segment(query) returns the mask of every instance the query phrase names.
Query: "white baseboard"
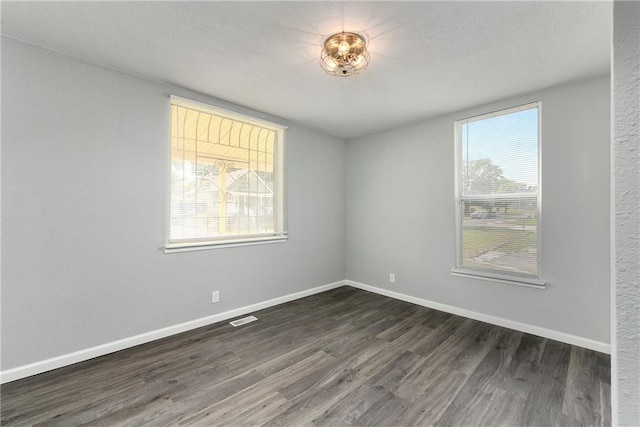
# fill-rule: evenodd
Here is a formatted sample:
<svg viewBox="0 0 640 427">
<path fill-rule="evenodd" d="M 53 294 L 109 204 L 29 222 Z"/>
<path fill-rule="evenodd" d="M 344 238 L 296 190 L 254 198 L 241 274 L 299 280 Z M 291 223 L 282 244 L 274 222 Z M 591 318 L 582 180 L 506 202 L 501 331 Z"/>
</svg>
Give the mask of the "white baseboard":
<svg viewBox="0 0 640 427">
<path fill-rule="evenodd" d="M 561 332 L 456 307 L 349 280 L 336 282 L 246 306 L 198 319 L 141 334 L 82 350 L 0 372 L 0 383 L 5 383 L 35 375 L 55 369 L 153 341 L 200 327 L 230 319 L 263 309 L 340 287 L 346 285 L 407 302 L 500 326 L 609 354 L 611 353 L 611 346 L 605 343 Z"/>
<path fill-rule="evenodd" d="M 179 324 L 148 332 L 97 346 L 7 370 L 0 372 L 0 383 L 6 383 L 31 376 L 118 351 L 204 326 L 236 317 L 270 307 L 343 286 L 346 284 L 343 280 L 298 292 L 250 305 Z"/>
<path fill-rule="evenodd" d="M 610 344 L 536 326 L 494 316 L 436 302 L 380 288 L 349 280 L 345 280 L 346 285 L 396 299 L 464 317 L 496 325 L 523 332 L 593 350 L 604 353 L 611 354 L 611 348 Z"/>
</svg>

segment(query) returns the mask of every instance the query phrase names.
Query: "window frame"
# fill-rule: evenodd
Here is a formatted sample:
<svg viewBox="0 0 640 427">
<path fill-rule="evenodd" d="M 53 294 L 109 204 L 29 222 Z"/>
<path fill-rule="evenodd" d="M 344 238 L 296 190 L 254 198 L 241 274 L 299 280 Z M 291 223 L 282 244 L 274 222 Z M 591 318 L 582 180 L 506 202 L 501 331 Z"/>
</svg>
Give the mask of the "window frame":
<svg viewBox="0 0 640 427">
<path fill-rule="evenodd" d="M 539 289 L 546 289 L 546 284 L 542 272 L 542 232 L 541 228 L 542 218 L 542 101 L 535 101 L 457 120 L 454 123 L 455 178 L 454 182 L 455 226 L 455 266 L 451 270 L 451 275 Z M 531 275 L 511 273 L 504 271 L 462 266 L 462 256 L 463 252 L 462 241 L 463 224 L 462 203 L 463 198 L 462 189 L 462 125 L 527 110 L 536 108 L 538 112 L 537 119 L 537 210 L 536 240 L 537 248 L 536 254 L 537 275 Z"/>
<path fill-rule="evenodd" d="M 169 96 L 169 114 L 168 163 L 170 171 L 171 157 L 171 111 L 173 104 L 177 103 L 202 109 L 206 112 L 222 117 L 255 125 L 275 131 L 276 137 L 274 159 L 274 180 L 275 184 L 274 193 L 274 234 L 244 234 L 224 236 L 219 237 L 176 239 L 172 241 L 170 234 L 171 218 L 171 176 L 168 172 L 167 199 L 167 214 L 164 250 L 165 253 L 174 253 L 205 250 L 220 248 L 256 245 L 287 242 L 288 238 L 286 215 L 285 153 L 287 126 L 201 102 L 173 95 Z"/>
</svg>

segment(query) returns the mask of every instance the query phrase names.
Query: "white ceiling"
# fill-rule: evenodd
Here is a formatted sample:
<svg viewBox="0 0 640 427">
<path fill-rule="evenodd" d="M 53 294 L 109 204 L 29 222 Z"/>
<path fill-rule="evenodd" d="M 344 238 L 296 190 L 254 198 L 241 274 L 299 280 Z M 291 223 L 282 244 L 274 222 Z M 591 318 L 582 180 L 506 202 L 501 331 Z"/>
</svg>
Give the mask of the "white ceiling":
<svg viewBox="0 0 640 427">
<path fill-rule="evenodd" d="M 6 2 L 2 2 L 2 34 L 138 75 L 190 89 L 306 125 L 332 135 L 352 138 L 550 86 L 609 73 L 613 6 L 608 2 L 184 2 Z M 360 32 L 368 37 L 372 60 L 364 74 L 344 79 L 325 75 L 318 64 L 321 43 L 326 36 L 342 30 Z"/>
</svg>

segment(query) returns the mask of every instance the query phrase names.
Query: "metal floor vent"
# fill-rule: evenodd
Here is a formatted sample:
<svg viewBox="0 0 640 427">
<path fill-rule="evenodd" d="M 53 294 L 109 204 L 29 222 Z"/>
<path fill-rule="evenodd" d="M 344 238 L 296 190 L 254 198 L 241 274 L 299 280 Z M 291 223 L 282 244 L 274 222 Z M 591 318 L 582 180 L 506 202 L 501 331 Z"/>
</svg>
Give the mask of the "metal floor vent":
<svg viewBox="0 0 640 427">
<path fill-rule="evenodd" d="M 235 327 L 243 325 L 258 320 L 255 316 L 249 316 L 229 322 L 231 325 Z"/>
</svg>

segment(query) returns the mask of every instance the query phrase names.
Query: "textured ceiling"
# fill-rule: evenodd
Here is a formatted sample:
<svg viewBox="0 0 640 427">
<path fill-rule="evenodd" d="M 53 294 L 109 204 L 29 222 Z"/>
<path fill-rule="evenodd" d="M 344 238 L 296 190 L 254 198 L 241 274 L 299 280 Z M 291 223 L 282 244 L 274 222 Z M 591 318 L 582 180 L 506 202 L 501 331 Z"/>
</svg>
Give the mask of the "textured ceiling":
<svg viewBox="0 0 640 427">
<path fill-rule="evenodd" d="M 562 83 L 609 73 L 612 8 L 611 2 L 183 2 L 6 2 L 2 3 L 2 34 L 107 66 L 190 89 L 300 123 L 333 135 L 352 138 Z M 326 36 L 342 30 L 362 32 L 369 40 L 372 62 L 363 74 L 346 79 L 325 76 L 318 63 L 321 43 Z"/>
</svg>

